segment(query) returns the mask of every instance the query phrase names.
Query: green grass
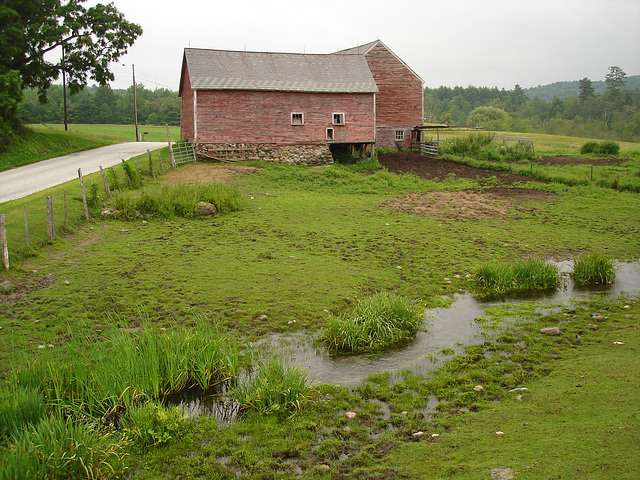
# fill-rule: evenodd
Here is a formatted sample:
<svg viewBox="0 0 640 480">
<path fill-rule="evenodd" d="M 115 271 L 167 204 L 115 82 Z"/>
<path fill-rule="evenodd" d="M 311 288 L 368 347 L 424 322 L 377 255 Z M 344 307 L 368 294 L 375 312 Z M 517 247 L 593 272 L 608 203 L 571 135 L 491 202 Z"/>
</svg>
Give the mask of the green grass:
<svg viewBox="0 0 640 480">
<path fill-rule="evenodd" d="M 51 372 L 63 373 L 47 380 L 46 398 L 57 398 L 56 391 L 84 392 L 63 403 L 88 417 L 89 397 L 95 397 L 98 415 L 112 410 L 124 389 L 106 390 L 107 385 L 127 385 L 150 397 L 173 388 L 151 367 L 161 356 L 149 346 L 142 360 L 125 348 L 98 349 L 93 358 L 88 356 L 92 346 L 105 346 L 120 322 L 128 328 L 147 327 L 158 339 L 182 328 L 187 336 L 201 333 L 193 317 L 206 316 L 236 343 L 277 332 L 315 332 L 326 327 L 327 311 L 338 317 L 358 299 L 383 291 L 427 302 L 433 297 L 468 290 L 468 277 L 479 262 L 506 262 L 513 258 L 571 258 L 585 251 L 601 250 L 608 258 L 639 259 L 640 205 L 639 195 L 590 185 L 538 184 L 534 186 L 553 194 L 549 200 L 516 203 L 505 216 L 468 220 L 414 215 L 389 209 L 384 202 L 402 193 L 480 188 L 473 180 L 424 181 L 411 175 L 399 176 L 357 165 L 312 168 L 250 162 L 263 170 L 231 181 L 246 203 L 244 208 L 213 219 L 150 219 L 145 223 L 93 217 L 81 222 L 81 202 L 73 200 L 73 220 L 55 242 L 37 241 L 30 251 L 14 254 L 23 234 L 23 203 L 28 203 L 30 215 L 42 210 L 43 194 L 53 194 L 57 206 L 65 187 L 78 198 L 76 181 L 20 201 L 2 204 L 8 218 L 12 269 L 0 272 L 0 280 L 11 280 L 14 292 L 0 300 L 0 370 L 23 369 L 33 360 L 56 354 Z M 431 380 L 410 372 L 397 373 L 395 381 L 382 373 L 355 390 L 327 385 L 308 390 L 293 415 L 259 415 L 248 408 L 242 420 L 222 429 L 212 417 L 184 421 L 179 415 L 144 402 L 133 407 L 125 460 L 131 478 L 235 478 L 295 478 L 301 469 L 305 478 L 363 478 L 486 477 L 488 469 L 507 464 L 530 478 L 551 478 L 560 460 L 539 455 L 550 445 L 567 454 L 561 460 L 565 477 L 578 470 L 595 479 L 600 473 L 588 465 L 604 466 L 602 478 L 614 478 L 612 471 L 624 472 L 637 448 L 637 428 L 633 384 L 638 375 L 633 349 L 638 336 L 636 303 L 626 310 L 620 300 L 571 308 L 533 321 L 529 310 L 522 325 L 492 317 L 492 328 L 483 330 L 482 345 L 468 346 Z M 38 398 L 9 405 L 5 425 L 39 423 Z M 64 387 L 74 382 L 58 382 L 71 369 L 86 384 L 93 382 L 81 360 L 89 358 L 98 366 L 104 389 L 83 390 Z M 107 367 L 108 355 L 144 369 L 130 368 L 148 387 L 114 378 L 130 369 Z M 564 399 L 580 402 L 579 416 L 561 417 L 549 407 Z M 193 348 L 165 357 L 166 371 L 178 371 L 192 357 Z M 434 395 L 442 400 L 435 423 L 418 415 Z M 173 376 L 175 385 L 190 385 L 207 376 L 205 368 L 191 374 Z M 116 454 L 123 437 L 112 437 L 107 428 L 99 433 Z M 162 191 L 163 185 L 143 173 L 144 189 Z M 561 325 L 561 336 L 542 336 L 540 327 Z M 523 386 L 529 389 L 521 404 L 507 390 Z M 121 167 L 114 168 L 122 190 L 127 182 Z M 577 449 L 574 432 L 579 432 L 588 449 Z M 119 473 L 119 454 L 105 457 Z M 590 451 L 606 456 L 606 465 L 598 464 Z M 95 176 L 100 202 L 104 197 L 100 179 Z M 348 410 L 358 413 L 354 422 L 343 415 Z M 513 437 L 514 446 L 494 442 Z M 588 392 L 584 399 L 564 393 Z M 595 313 L 609 318 L 594 323 Z M 429 433 L 424 437 L 412 437 L 418 430 Z M 531 424 L 532 437 L 521 423 Z M 600 432 L 614 430 L 606 439 Z M 499 429 L 509 436 L 494 436 Z M 0 454 L 9 455 L 5 443 Z M 481 383 L 484 392 L 472 390 Z"/>
<path fill-rule="evenodd" d="M 134 125 L 89 124 L 68 124 L 69 132 L 77 132 L 90 135 L 110 138 L 121 142 L 128 141 L 136 141 Z M 166 126 L 139 125 L 138 130 L 140 134 L 147 132 L 144 136 L 144 141 L 167 142 Z M 28 126 L 37 131 L 49 132 L 64 131 L 64 124 L 49 124 L 45 125 L 33 124 Z M 170 125 L 169 130 L 172 141 L 178 141 L 180 138 L 180 127 Z"/>
<path fill-rule="evenodd" d="M 112 202 L 115 209 L 119 211 L 121 218 L 134 219 L 141 214 L 161 218 L 171 218 L 175 217 L 192 218 L 196 217 L 194 210 L 199 202 L 205 202 L 214 205 L 218 214 L 226 214 L 242 209 L 246 202 L 246 198 L 242 197 L 238 189 L 223 183 L 213 183 L 209 184 L 164 186 L 160 189 L 155 188 L 143 190 L 142 192 L 125 192 L 114 197 Z"/>
<path fill-rule="evenodd" d="M 116 143 L 119 141 L 112 138 L 99 137 L 76 132 L 52 131 L 44 131 L 37 129 L 25 128 L 24 133 L 18 136 L 0 156 L 0 171 L 4 171 L 12 168 L 29 164 L 54 157 Z"/>
<path fill-rule="evenodd" d="M 559 287 L 561 283 L 560 273 L 556 266 L 548 262 L 532 258 L 508 263 L 486 263 L 478 267 L 474 274 L 477 291 L 484 295 L 501 295 L 516 292 L 528 292 L 555 289 Z"/>
<path fill-rule="evenodd" d="M 420 303 L 392 293 L 382 292 L 369 297 L 358 300 L 355 304 L 351 312 L 329 317 L 323 339 L 331 350 L 339 352 L 349 352 L 353 353 L 375 351 L 388 348 L 415 337 L 419 326 L 424 319 L 424 308 Z"/>
<path fill-rule="evenodd" d="M 307 379 L 307 373 L 298 367 L 287 366 L 277 355 L 268 360 L 259 363 L 254 373 L 248 378 L 241 381 L 232 391 L 232 395 L 236 400 L 241 411 L 255 411 L 261 414 L 273 414 L 277 415 L 288 414 L 301 410 L 309 395 L 309 389 Z"/>
<path fill-rule="evenodd" d="M 605 285 L 613 282 L 615 275 L 615 269 L 614 262 L 606 257 L 602 252 L 592 252 L 573 259 L 573 269 L 571 276 L 574 283 L 579 286 L 584 286 Z"/>
</svg>

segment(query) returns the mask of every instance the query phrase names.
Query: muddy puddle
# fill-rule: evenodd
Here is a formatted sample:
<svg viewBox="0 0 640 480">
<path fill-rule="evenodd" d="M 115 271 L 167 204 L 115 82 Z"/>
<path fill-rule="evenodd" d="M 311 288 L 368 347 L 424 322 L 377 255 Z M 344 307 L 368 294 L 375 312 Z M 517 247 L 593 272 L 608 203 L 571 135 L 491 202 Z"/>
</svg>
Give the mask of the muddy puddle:
<svg viewBox="0 0 640 480">
<path fill-rule="evenodd" d="M 371 374 L 389 371 L 393 380 L 405 369 L 424 375 L 439 367 L 442 359 L 446 359 L 448 355 L 436 354 L 445 348 L 458 352 L 466 345 L 482 343 L 481 328 L 475 319 L 481 317 L 487 318 L 485 313 L 487 309 L 510 303 L 535 302 L 539 304 L 539 311 L 549 312 L 573 304 L 579 304 L 581 300 L 593 295 L 640 297 L 640 262 L 629 263 L 617 262 L 618 269 L 613 284 L 594 289 L 575 289 L 567 277 L 565 287 L 551 293 L 487 300 L 480 300 L 467 293 L 455 294 L 451 307 L 426 309 L 427 317 L 415 339 L 395 349 L 380 354 L 345 356 L 330 355 L 314 334 L 300 333 L 288 335 L 273 335 L 252 344 L 253 349 L 267 356 L 276 353 L 289 364 L 305 369 L 308 373 L 308 379 L 316 383 L 327 383 L 350 386 L 356 385 Z M 212 415 L 224 421 L 232 420 L 237 410 L 230 402 L 224 391 L 175 396 L 172 403 L 191 416 L 202 415 Z M 562 273 L 568 273 L 571 269 L 571 262 L 558 263 Z"/>
</svg>

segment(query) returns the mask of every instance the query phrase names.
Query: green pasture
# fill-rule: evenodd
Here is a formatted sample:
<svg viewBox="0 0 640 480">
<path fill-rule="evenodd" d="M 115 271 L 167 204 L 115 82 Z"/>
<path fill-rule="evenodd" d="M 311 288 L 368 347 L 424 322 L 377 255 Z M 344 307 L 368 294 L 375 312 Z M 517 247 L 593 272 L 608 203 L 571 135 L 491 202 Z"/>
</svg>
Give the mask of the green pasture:
<svg viewBox="0 0 640 480">
<path fill-rule="evenodd" d="M 68 131 L 82 133 L 97 136 L 109 137 L 121 141 L 136 141 L 135 129 L 135 125 L 91 124 L 68 124 Z M 144 134 L 144 141 L 167 141 L 166 126 L 146 125 L 139 125 L 138 130 L 139 134 Z M 49 124 L 45 125 L 37 124 L 32 124 L 28 127 L 37 131 L 46 131 L 51 132 L 64 130 L 64 124 Z M 180 138 L 180 127 L 176 126 L 170 126 L 169 131 L 172 141 L 178 141 Z"/>
<path fill-rule="evenodd" d="M 491 469 L 507 466 L 520 478 L 635 478 L 639 472 L 630 459 L 640 456 L 639 420 L 634 385 L 640 371 L 636 361 L 639 336 L 637 299 L 598 297 L 538 315 L 536 302 L 507 304 L 484 320 L 481 344 L 455 345 L 433 358 L 440 366 L 430 378 L 410 372 L 380 372 L 353 388 L 330 385 L 309 386 L 303 372 L 272 359 L 258 360 L 255 376 L 231 389 L 243 406 L 237 421 L 222 425 L 211 416 L 189 419 L 152 401 L 175 388 L 235 377 L 241 364 L 253 358 L 245 343 L 277 333 L 323 333 L 330 320 L 353 310 L 358 301 L 386 291 L 418 303 L 447 303 L 454 293 L 467 292 L 479 266 L 522 259 L 568 260 L 596 250 L 607 258 L 636 261 L 640 258 L 640 196 L 591 181 L 583 184 L 561 181 L 573 171 L 560 169 L 544 181 L 523 182 L 515 186 L 547 192 L 546 200 L 510 201 L 508 214 L 466 220 L 392 210 L 387 202 L 403 194 L 487 188 L 487 181 L 450 178 L 430 182 L 409 174 L 392 175 L 372 162 L 316 168 L 264 162 L 242 162 L 258 170 L 226 181 L 239 201 L 216 217 L 154 216 L 152 199 L 165 198 L 168 153 L 163 149 L 164 171 L 156 151 L 150 162 L 145 154 L 107 171 L 107 180 L 121 189 L 108 199 L 99 174 L 88 175 L 91 220 L 85 221 L 78 180 L 0 206 L 6 216 L 11 269 L 0 271 L 0 282 L 10 281 L 10 293 L 0 296 L 0 371 L 6 381 L 18 370 L 24 383 L 44 392 L 40 398 L 31 389 L 0 403 L 0 478 L 9 478 L 31 458 L 26 452 L 41 449 L 38 439 L 48 438 L 48 446 L 64 445 L 55 438 L 84 438 L 89 463 L 104 477 L 143 479 L 206 478 L 359 478 L 490 478 Z M 188 351 L 206 352 L 218 337 L 231 346 L 216 351 L 222 366 L 206 367 L 205 357 L 188 361 Z M 128 215 L 100 216 L 100 211 L 137 200 L 150 209 Z M 44 196 L 53 196 L 57 240 L 46 239 Z M 633 156 L 619 167 L 620 178 L 633 177 L 637 164 Z M 143 183 L 138 190 L 130 187 L 125 173 L 135 171 Z M 432 419 L 422 415 L 430 398 L 440 400 Z M 30 248 L 25 245 L 24 204 L 29 214 Z M 561 335 L 542 335 L 539 328 L 561 325 Z M 124 372 L 135 372 L 151 386 L 137 386 Z M 167 387 L 154 365 L 172 374 Z M 166 338 L 176 353 L 160 354 Z M 62 220 L 65 189 L 68 209 L 66 228 Z M 85 365 L 102 364 L 97 376 Z M 67 458 L 63 451 L 51 453 L 51 459 Z M 90 478 L 78 471 L 70 478 Z M 9 441 L 8 431 L 22 434 Z M 64 418 L 84 419 L 76 425 Z M 87 409 L 95 400 L 102 408 Z M 19 437 L 20 447 L 8 447 Z"/>
</svg>

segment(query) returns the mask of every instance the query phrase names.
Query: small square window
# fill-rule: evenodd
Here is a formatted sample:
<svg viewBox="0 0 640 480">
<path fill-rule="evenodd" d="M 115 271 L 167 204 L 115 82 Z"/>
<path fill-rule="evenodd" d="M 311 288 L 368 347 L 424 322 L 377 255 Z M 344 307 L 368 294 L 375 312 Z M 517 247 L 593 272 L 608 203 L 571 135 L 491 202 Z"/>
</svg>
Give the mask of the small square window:
<svg viewBox="0 0 640 480">
<path fill-rule="evenodd" d="M 345 114 L 343 113 L 333 113 L 333 122 L 332 120 L 333 125 L 345 125 Z"/>
<path fill-rule="evenodd" d="M 405 137 L 405 131 L 403 130 L 396 130 L 395 133 L 395 141 L 404 141 Z"/>
<path fill-rule="evenodd" d="M 333 140 L 334 138 L 334 129 L 332 128 L 327 128 L 326 131 L 326 139 L 329 140 Z"/>
<path fill-rule="evenodd" d="M 304 114 L 302 113 L 291 113 L 291 125 L 304 125 Z"/>
</svg>

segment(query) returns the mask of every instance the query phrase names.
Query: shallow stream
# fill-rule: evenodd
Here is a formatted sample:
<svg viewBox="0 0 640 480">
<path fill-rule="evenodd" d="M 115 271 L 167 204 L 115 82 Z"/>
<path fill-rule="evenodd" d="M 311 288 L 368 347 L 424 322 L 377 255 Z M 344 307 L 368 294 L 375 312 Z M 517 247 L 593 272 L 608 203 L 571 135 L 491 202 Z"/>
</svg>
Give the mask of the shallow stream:
<svg viewBox="0 0 640 480">
<path fill-rule="evenodd" d="M 612 284 L 598 288 L 582 289 L 574 288 L 568 278 L 564 287 L 552 293 L 505 298 L 481 302 L 469 293 L 455 294 L 450 308 L 426 309 L 427 319 L 414 340 L 398 348 L 379 354 L 340 356 L 330 355 L 324 346 L 318 342 L 316 336 L 305 333 L 286 335 L 273 335 L 254 343 L 253 347 L 267 356 L 274 351 L 289 364 L 308 370 L 308 378 L 315 383 L 328 383 L 342 385 L 356 385 L 371 374 L 388 371 L 393 375 L 404 370 L 410 370 L 421 375 L 438 368 L 440 362 L 434 361 L 433 355 L 447 347 L 459 352 L 463 345 L 482 343 L 481 328 L 475 318 L 484 317 L 486 309 L 510 303 L 535 302 L 540 305 L 539 311 L 557 309 L 564 305 L 579 304 L 581 300 L 593 295 L 640 297 L 640 261 L 632 263 L 617 262 L 616 278 Z M 178 406 L 191 416 L 207 414 L 227 421 L 235 415 L 235 410 L 224 393 L 219 391 L 214 394 L 201 392 L 195 396 L 186 394 L 172 398 L 172 403 Z M 558 264 L 562 273 L 568 273 L 571 268 L 570 261 Z"/>
</svg>

